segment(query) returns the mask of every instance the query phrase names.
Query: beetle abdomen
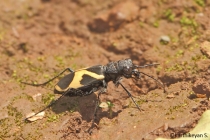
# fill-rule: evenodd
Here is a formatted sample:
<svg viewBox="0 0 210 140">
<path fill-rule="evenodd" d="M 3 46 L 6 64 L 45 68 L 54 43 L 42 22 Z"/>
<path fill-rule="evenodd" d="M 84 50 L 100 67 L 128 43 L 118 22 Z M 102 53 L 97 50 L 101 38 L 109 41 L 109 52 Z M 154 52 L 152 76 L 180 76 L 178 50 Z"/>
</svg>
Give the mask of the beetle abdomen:
<svg viewBox="0 0 210 140">
<path fill-rule="evenodd" d="M 85 87 L 92 84 L 93 83 L 97 83 L 95 82 L 100 81 L 104 79 L 105 78 L 104 73 L 104 71 L 103 66 L 99 65 L 91 67 L 90 67 L 78 70 L 65 76 L 59 81 L 55 87 L 55 91 L 56 90 L 59 92 L 63 92 L 71 88 L 78 89 L 84 87 Z"/>
</svg>

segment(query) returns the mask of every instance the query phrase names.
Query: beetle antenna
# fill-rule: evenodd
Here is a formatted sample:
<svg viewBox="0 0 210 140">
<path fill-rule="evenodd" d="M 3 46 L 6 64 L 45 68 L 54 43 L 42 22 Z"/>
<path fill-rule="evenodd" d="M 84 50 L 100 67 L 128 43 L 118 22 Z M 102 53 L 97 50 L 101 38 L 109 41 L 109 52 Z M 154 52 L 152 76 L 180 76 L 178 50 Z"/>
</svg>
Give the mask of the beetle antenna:
<svg viewBox="0 0 210 140">
<path fill-rule="evenodd" d="M 153 64 L 148 64 L 141 66 L 135 65 L 135 68 L 143 68 L 151 66 L 161 65 L 159 63 L 155 63 Z"/>
<path fill-rule="evenodd" d="M 139 72 L 142 73 L 144 75 L 145 75 L 154 80 L 161 85 L 161 86 L 164 90 L 165 93 L 165 88 L 164 84 L 160 82 L 160 81 L 149 75 L 143 72 Z"/>
</svg>

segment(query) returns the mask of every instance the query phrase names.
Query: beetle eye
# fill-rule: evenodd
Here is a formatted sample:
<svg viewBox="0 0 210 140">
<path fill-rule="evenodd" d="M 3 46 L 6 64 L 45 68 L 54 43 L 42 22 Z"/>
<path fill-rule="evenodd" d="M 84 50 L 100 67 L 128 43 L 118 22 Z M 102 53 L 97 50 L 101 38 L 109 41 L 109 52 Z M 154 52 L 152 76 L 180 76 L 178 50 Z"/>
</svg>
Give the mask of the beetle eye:
<svg viewBox="0 0 210 140">
<path fill-rule="evenodd" d="M 132 72 L 132 68 L 130 67 L 124 67 L 123 70 L 124 73 L 127 74 L 131 74 Z"/>
</svg>

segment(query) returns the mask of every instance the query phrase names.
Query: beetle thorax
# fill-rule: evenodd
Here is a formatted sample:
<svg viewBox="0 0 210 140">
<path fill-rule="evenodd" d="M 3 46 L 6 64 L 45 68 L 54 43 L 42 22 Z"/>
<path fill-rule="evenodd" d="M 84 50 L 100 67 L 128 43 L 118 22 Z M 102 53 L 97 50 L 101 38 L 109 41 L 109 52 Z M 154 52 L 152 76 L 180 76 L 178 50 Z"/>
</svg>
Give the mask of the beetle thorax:
<svg viewBox="0 0 210 140">
<path fill-rule="evenodd" d="M 120 77 L 131 78 L 133 69 L 133 64 L 131 60 L 132 59 L 123 59 L 125 60 L 121 60 L 116 62 L 112 62 L 108 63 L 105 67 L 104 65 L 105 69 L 105 75 L 107 76 L 104 76 L 108 78 L 107 81 L 114 81 Z"/>
</svg>

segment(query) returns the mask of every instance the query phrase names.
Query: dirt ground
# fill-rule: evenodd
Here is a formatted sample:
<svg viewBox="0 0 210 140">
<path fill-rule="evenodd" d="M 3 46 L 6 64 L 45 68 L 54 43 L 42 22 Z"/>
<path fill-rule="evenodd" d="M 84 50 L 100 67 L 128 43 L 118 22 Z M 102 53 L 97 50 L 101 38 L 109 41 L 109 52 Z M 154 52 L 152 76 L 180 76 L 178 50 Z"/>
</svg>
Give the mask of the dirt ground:
<svg viewBox="0 0 210 140">
<path fill-rule="evenodd" d="M 210 44 L 210 0 L 142 0 L 134 1 L 108 0 L 104 1 L 94 0 L 1 0 L 0 5 L 0 93 L 1 100 L 0 105 L 0 140 L 35 140 L 42 139 L 46 140 L 61 139 L 71 140 L 75 139 L 126 140 L 151 140 L 159 137 L 168 138 L 178 137 L 194 128 L 203 112 L 209 108 L 210 103 L 207 99 L 210 95 Z M 97 99 L 97 93 L 82 97 L 65 97 L 47 110 L 44 118 L 33 122 L 23 122 L 27 114 L 38 111 L 60 96 L 53 93 L 54 86 L 59 78 L 44 87 L 35 87 L 21 84 L 20 81 L 43 83 L 69 66 L 73 70 L 99 64 L 105 65 L 111 61 L 116 61 L 130 57 L 136 65 L 157 63 L 161 65 L 139 69 L 162 82 L 165 86 L 167 92 L 163 93 L 163 88 L 153 80 L 143 75 L 139 81 L 123 78 L 123 84 L 132 94 L 134 98 L 143 111 L 139 111 L 127 94 L 121 87 L 117 87 L 110 81 L 107 93 L 101 95 L 101 102 L 109 103 L 109 108 L 100 108 L 97 113 L 96 123 L 91 135 L 85 131 L 91 126 L 95 104 Z M 202 48 L 206 42 L 209 46 Z"/>
</svg>

